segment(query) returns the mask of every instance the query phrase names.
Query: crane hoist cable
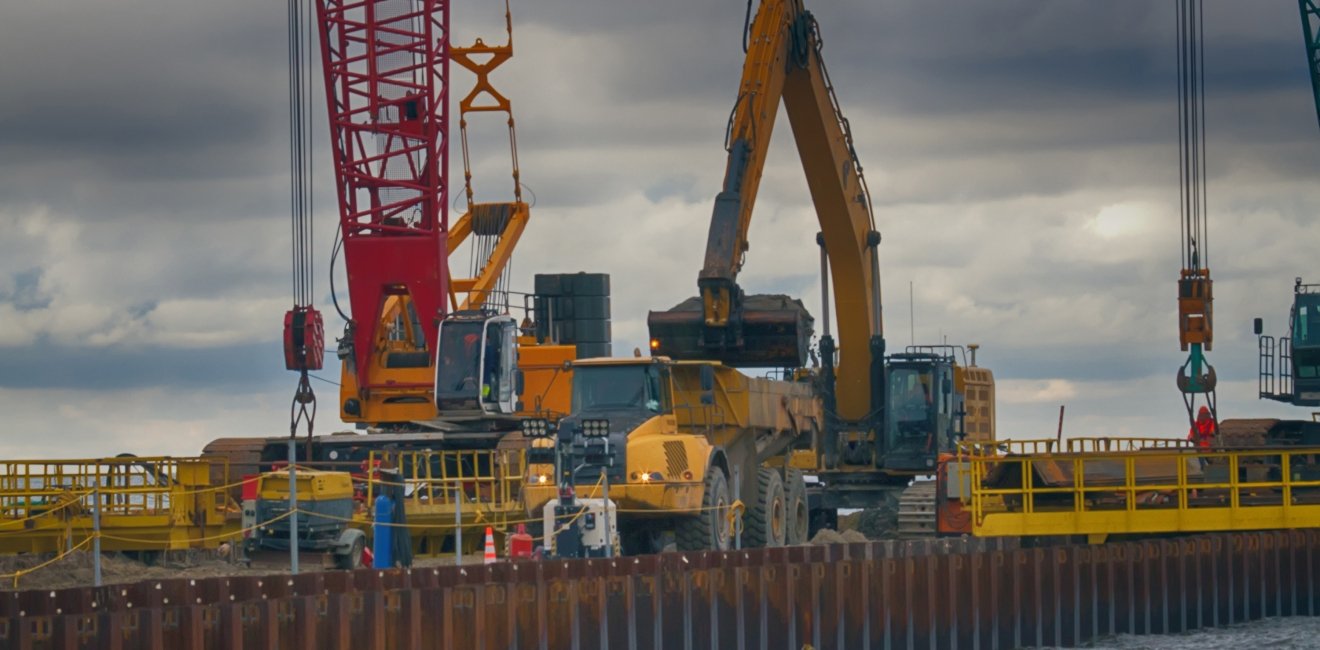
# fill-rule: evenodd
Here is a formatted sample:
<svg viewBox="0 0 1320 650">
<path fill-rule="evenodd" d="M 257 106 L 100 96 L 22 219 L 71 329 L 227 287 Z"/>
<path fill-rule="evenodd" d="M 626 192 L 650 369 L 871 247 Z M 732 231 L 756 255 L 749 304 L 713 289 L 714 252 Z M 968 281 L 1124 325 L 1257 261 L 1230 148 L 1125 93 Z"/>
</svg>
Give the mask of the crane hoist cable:
<svg viewBox="0 0 1320 650">
<path fill-rule="evenodd" d="M 285 316 L 284 336 L 286 367 L 299 373 L 299 382 L 292 401 L 290 416 L 290 436 L 296 436 L 301 423 L 305 423 L 310 441 L 316 410 L 316 399 L 309 380 L 309 371 L 321 369 L 324 355 L 323 325 L 321 315 L 313 306 L 314 286 L 313 271 L 314 267 L 313 192 L 312 178 L 313 174 L 311 124 L 312 60 L 311 23 L 313 12 L 311 0 L 288 0 L 289 139 L 290 207 L 293 307 Z"/>
<path fill-rule="evenodd" d="M 1198 396 L 1202 394 L 1213 419 L 1217 421 L 1215 392 L 1216 374 L 1203 353 L 1212 349 L 1213 337 L 1212 301 L 1207 214 L 1204 43 L 1204 20 L 1201 0 L 1178 0 L 1176 10 L 1177 53 L 1178 127 L 1180 158 L 1180 224 L 1182 268 L 1178 283 L 1179 326 L 1180 347 L 1190 355 L 1178 372 L 1177 381 L 1191 423 L 1195 424 Z"/>
</svg>

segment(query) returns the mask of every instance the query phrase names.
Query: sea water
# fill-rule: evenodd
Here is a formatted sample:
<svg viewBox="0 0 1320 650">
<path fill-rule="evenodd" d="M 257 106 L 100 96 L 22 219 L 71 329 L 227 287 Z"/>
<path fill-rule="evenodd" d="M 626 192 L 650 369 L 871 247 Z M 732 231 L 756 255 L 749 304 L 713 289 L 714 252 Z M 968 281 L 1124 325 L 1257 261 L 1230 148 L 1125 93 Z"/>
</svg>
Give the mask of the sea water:
<svg viewBox="0 0 1320 650">
<path fill-rule="evenodd" d="M 1320 617 L 1290 617 L 1265 619 L 1234 626 L 1200 630 L 1183 634 L 1171 635 L 1122 635 L 1100 639 L 1084 647 L 1109 650 L 1234 650 L 1246 648 L 1251 650 L 1320 648 Z"/>
</svg>

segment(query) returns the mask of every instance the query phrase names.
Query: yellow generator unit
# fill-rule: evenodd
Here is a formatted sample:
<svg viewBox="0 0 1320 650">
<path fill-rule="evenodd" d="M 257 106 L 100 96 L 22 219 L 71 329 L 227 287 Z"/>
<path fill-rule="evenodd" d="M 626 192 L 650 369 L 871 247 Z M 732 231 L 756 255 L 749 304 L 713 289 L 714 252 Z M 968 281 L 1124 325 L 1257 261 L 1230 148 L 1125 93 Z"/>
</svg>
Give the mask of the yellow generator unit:
<svg viewBox="0 0 1320 650">
<path fill-rule="evenodd" d="M 359 567 L 366 540 L 364 531 L 348 527 L 354 513 L 354 490 L 351 475 L 345 472 L 298 470 L 294 473 L 296 484 L 297 521 L 296 540 L 300 551 L 327 552 L 333 554 L 336 566 L 343 568 Z M 261 550 L 288 551 L 290 547 L 290 533 L 292 518 L 288 516 L 290 501 L 289 471 L 283 470 L 260 474 L 256 509 L 257 527 L 247 541 L 246 550 L 251 553 Z"/>
</svg>

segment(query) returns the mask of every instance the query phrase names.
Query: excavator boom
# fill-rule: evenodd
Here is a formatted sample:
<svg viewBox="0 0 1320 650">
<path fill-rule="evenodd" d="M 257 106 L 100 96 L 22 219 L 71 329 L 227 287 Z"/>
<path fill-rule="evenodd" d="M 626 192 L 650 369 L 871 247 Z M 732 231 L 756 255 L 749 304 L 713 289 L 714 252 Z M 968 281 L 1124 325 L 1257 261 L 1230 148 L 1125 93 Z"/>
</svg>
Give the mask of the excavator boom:
<svg viewBox="0 0 1320 650">
<path fill-rule="evenodd" d="M 674 357 L 714 359 L 735 366 L 804 366 L 813 322 L 800 302 L 781 296 L 745 296 L 736 281 L 748 248 L 748 227 L 780 103 L 785 107 L 819 221 L 822 244 L 826 252 L 839 326 L 839 346 L 848 353 L 837 369 L 838 414 L 846 420 L 859 420 L 874 411 L 872 358 L 883 351 L 877 248 L 879 241 L 860 164 L 856 157 L 848 124 L 841 113 L 821 56 L 822 42 L 815 19 L 798 0 L 769 0 L 762 2 L 750 26 L 745 64 L 727 141 L 728 157 L 723 186 L 715 201 L 703 266 L 698 279 L 700 296 L 665 312 L 652 312 L 649 316 L 653 353 Z M 830 336 L 827 312 L 825 335 Z"/>
</svg>

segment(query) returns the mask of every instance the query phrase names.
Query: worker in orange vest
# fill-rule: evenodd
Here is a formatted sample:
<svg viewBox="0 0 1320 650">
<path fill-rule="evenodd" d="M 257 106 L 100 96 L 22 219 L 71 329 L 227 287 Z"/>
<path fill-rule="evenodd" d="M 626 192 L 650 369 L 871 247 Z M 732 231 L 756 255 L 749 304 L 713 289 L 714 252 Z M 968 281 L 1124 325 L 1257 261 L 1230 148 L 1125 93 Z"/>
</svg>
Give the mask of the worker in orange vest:
<svg viewBox="0 0 1320 650">
<path fill-rule="evenodd" d="M 1202 450 L 1209 450 L 1212 445 L 1216 427 L 1208 406 L 1201 406 L 1196 419 L 1189 431 L 1187 440 L 1195 443 L 1198 448 Z"/>
</svg>

